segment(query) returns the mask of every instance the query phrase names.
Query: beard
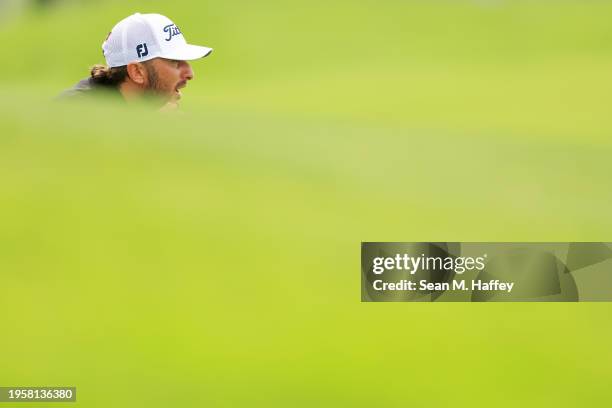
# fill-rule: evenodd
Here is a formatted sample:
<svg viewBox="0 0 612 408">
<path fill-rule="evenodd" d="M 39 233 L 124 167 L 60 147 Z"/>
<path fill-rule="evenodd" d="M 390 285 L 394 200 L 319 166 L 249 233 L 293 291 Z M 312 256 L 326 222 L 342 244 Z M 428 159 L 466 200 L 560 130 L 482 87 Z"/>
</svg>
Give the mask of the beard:
<svg viewBox="0 0 612 408">
<path fill-rule="evenodd" d="M 159 101 L 160 103 L 164 103 L 171 99 L 172 93 L 167 89 L 163 85 L 159 78 L 158 73 L 153 65 L 145 62 L 144 65 L 147 72 L 148 80 L 148 85 L 146 89 L 146 93 L 151 99 Z"/>
</svg>

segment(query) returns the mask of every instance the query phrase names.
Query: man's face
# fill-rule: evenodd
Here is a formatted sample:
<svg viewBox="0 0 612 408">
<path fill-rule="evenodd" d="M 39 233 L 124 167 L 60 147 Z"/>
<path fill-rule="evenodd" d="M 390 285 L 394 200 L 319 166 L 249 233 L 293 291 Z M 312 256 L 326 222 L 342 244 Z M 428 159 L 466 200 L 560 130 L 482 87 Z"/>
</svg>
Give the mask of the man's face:
<svg viewBox="0 0 612 408">
<path fill-rule="evenodd" d="M 184 61 L 172 60 L 161 58 L 155 58 L 144 64 L 147 72 L 147 89 L 159 97 L 165 102 L 176 101 L 181 97 L 180 89 L 186 86 L 187 82 L 193 78 L 193 72 L 188 62 Z"/>
</svg>

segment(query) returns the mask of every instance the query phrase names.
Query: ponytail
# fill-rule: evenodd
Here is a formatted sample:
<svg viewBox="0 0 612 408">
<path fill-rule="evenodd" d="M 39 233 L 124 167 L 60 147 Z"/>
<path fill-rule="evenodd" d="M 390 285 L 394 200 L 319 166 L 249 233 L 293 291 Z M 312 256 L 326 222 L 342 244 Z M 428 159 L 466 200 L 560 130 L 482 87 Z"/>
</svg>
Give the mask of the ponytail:
<svg viewBox="0 0 612 408">
<path fill-rule="evenodd" d="M 104 65 L 97 64 L 92 67 L 90 72 L 92 80 L 96 83 L 101 84 L 108 85 L 117 86 L 125 80 L 127 76 L 127 67 L 123 66 L 110 68 Z"/>
</svg>

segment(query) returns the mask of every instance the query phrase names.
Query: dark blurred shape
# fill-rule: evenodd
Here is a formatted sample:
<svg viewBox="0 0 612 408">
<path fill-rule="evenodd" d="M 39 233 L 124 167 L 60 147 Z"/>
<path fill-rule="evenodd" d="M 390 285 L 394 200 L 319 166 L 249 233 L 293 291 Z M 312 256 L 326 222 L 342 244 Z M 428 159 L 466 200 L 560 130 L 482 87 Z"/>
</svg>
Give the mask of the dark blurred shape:
<svg viewBox="0 0 612 408">
<path fill-rule="evenodd" d="M 510 293 L 505 292 L 483 291 L 475 290 L 472 294 L 472 302 L 493 301 L 578 301 L 578 293 L 576 285 L 566 266 L 553 253 L 529 248 L 517 248 L 492 258 L 486 265 L 485 269 L 479 273 L 476 279 L 483 281 L 499 280 L 504 281 L 512 281 L 516 283 L 515 289 Z"/>
<path fill-rule="evenodd" d="M 56 5 L 58 2 L 58 0 L 33 0 L 34 5 L 40 7 L 50 7 Z"/>
<path fill-rule="evenodd" d="M 579 243 L 571 243 L 569 247 L 566 262 L 568 269 L 572 272 L 579 269 L 599 263 L 612 258 L 612 250 L 604 243 L 577 242 Z"/>
</svg>

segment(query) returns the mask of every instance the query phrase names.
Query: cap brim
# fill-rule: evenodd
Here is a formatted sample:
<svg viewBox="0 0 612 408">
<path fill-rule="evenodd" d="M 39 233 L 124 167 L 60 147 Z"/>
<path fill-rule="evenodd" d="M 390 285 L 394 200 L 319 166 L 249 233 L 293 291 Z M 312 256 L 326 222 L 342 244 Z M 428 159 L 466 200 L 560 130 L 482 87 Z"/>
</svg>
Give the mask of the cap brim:
<svg viewBox="0 0 612 408">
<path fill-rule="evenodd" d="M 163 55 L 160 55 L 160 57 L 168 59 L 179 60 L 194 60 L 206 57 L 211 53 L 212 53 L 213 49 L 208 47 L 186 44 L 181 47 Z"/>
</svg>

